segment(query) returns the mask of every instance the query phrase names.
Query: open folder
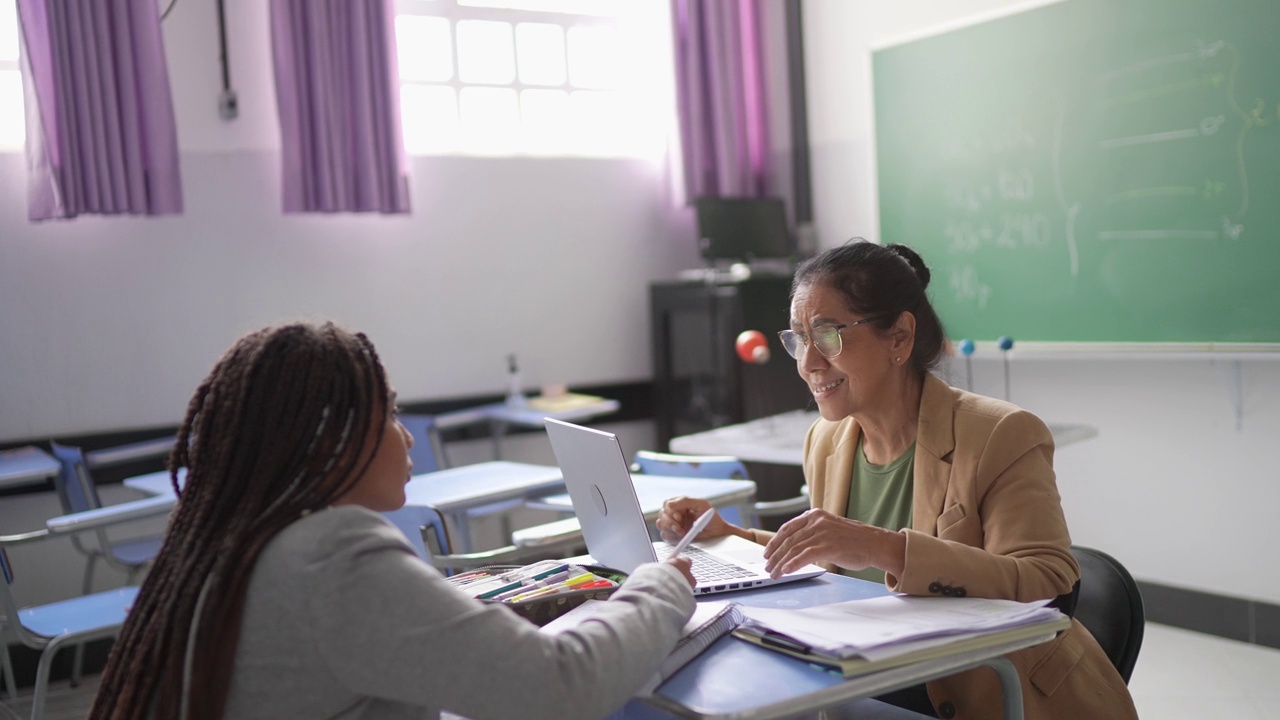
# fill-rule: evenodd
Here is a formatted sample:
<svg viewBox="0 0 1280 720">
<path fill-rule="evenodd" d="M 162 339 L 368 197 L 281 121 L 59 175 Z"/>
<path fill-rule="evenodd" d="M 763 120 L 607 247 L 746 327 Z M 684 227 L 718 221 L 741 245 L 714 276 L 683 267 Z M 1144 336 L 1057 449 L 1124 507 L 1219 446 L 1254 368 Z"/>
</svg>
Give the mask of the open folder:
<svg viewBox="0 0 1280 720">
<path fill-rule="evenodd" d="M 838 669 L 847 677 L 1040 636 L 1049 636 L 1070 627 L 1071 619 L 1054 608 L 1047 607 L 1048 600 L 1032 603 L 976 598 L 940 598 L 895 595 L 843 602 L 797 610 L 743 607 L 744 620 L 734 632 L 736 637 L 806 661 Z"/>
</svg>

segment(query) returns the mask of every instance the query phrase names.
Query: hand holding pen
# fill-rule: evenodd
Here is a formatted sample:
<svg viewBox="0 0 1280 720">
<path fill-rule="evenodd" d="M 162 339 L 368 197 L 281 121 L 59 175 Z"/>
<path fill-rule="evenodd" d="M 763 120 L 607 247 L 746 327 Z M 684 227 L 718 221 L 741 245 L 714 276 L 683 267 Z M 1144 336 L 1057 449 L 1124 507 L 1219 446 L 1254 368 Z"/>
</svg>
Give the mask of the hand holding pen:
<svg viewBox="0 0 1280 720">
<path fill-rule="evenodd" d="M 696 582 L 691 571 L 692 561 L 682 555 L 692 541 L 700 534 L 715 515 L 714 509 L 707 508 L 673 549 L 668 558 L 665 562 L 674 566 L 684 574 L 691 587 L 696 587 Z"/>
</svg>

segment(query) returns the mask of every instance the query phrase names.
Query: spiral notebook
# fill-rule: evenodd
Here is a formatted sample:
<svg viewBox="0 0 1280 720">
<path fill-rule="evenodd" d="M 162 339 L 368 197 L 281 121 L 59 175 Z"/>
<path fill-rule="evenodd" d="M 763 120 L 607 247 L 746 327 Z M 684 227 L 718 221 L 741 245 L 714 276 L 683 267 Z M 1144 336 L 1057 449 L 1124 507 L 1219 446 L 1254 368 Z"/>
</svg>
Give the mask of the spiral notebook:
<svg viewBox="0 0 1280 720">
<path fill-rule="evenodd" d="M 718 639 L 728 634 L 742 622 L 743 616 L 737 603 L 722 601 L 703 601 L 696 605 L 693 614 L 682 629 L 682 633 L 672 650 L 659 666 L 655 674 L 636 694 L 643 696 L 651 695 L 663 682 L 703 652 Z M 576 627 L 594 616 L 596 607 L 604 601 L 590 600 L 541 627 L 543 632 L 561 632 Z"/>
</svg>

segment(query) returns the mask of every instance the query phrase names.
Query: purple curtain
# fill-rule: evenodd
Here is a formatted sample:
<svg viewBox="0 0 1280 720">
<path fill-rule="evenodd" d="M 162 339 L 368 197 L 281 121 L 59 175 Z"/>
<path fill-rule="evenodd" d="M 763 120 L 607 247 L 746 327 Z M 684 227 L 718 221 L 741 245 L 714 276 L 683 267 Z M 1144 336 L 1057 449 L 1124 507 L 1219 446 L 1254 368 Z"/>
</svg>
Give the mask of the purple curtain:
<svg viewBox="0 0 1280 720">
<path fill-rule="evenodd" d="M 398 74 L 391 0 L 271 0 L 271 27 L 276 87 L 282 142 L 284 212 L 361 212 L 408 213 L 410 209 L 407 174 L 401 133 Z"/>
<path fill-rule="evenodd" d="M 674 36 L 677 101 L 686 200 L 702 196 L 759 197 L 767 195 L 772 172 L 767 127 L 758 0 L 671 0 Z"/>
<path fill-rule="evenodd" d="M 176 128 L 156 0 L 17 0 L 23 46 L 22 63 L 27 110 L 28 210 L 31 221 L 72 217 L 82 214 L 174 214 L 183 211 Z"/>
</svg>

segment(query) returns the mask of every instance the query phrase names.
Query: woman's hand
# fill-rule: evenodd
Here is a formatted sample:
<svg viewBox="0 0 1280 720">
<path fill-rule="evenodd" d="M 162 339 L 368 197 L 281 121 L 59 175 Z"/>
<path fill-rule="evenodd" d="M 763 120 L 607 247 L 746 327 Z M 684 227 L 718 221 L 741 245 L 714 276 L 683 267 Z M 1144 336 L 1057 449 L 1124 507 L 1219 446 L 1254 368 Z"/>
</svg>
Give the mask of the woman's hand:
<svg viewBox="0 0 1280 720">
<path fill-rule="evenodd" d="M 712 506 L 706 499 L 681 497 L 666 500 L 655 524 L 662 538 L 669 543 L 677 543 L 688 531 L 699 516 Z M 753 539 L 749 532 L 725 521 L 717 512 L 708 525 L 696 539 L 707 540 L 732 534 L 749 539 Z"/>
<path fill-rule="evenodd" d="M 902 533 L 894 532 L 835 515 L 823 509 L 812 509 L 783 524 L 765 548 L 766 570 L 775 578 L 798 569 L 805 564 L 827 562 L 849 570 L 861 570 L 871 566 L 895 575 L 900 575 L 905 564 L 906 538 Z"/>
<path fill-rule="evenodd" d="M 692 574 L 691 567 L 692 562 L 690 558 L 682 555 L 681 556 L 673 557 L 666 560 L 664 562 L 674 567 L 682 573 L 689 584 L 690 588 L 696 587 L 696 582 Z"/>
</svg>

